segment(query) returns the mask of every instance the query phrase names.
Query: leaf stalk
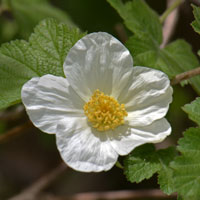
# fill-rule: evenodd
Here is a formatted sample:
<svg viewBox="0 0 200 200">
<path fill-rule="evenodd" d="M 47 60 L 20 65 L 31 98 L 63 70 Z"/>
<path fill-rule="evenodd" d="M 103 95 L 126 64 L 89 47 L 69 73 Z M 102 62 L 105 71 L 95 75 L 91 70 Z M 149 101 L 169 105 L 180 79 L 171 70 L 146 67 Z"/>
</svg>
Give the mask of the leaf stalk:
<svg viewBox="0 0 200 200">
<path fill-rule="evenodd" d="M 166 9 L 166 10 L 160 17 L 160 22 L 163 23 L 164 23 L 165 20 L 171 12 L 179 6 L 184 0 L 176 0 L 172 3 L 171 7 L 170 5 L 168 9 Z"/>
</svg>

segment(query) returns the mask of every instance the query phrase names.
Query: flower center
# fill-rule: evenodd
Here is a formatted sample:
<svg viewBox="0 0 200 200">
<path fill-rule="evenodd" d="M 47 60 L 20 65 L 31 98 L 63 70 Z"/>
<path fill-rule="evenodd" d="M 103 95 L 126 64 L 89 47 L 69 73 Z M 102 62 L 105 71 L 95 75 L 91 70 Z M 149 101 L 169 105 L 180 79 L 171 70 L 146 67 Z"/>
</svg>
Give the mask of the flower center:
<svg viewBox="0 0 200 200">
<path fill-rule="evenodd" d="M 92 123 L 93 127 L 97 129 L 99 131 L 106 131 L 112 129 L 112 130 L 121 125 L 124 124 L 124 117 L 128 115 L 125 109 L 125 108 L 124 104 L 119 105 L 118 101 L 111 97 L 98 90 L 96 90 L 91 97 L 89 101 L 84 106 L 84 112 L 87 117 L 88 117 L 88 121 Z"/>
</svg>

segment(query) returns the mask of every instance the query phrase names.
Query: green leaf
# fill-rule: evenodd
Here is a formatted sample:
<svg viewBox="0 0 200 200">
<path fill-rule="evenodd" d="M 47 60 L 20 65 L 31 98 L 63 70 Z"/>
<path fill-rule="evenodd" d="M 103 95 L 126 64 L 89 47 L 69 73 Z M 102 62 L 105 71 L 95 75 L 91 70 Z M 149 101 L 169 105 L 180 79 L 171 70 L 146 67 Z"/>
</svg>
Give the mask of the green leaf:
<svg viewBox="0 0 200 200">
<path fill-rule="evenodd" d="M 111 5 L 111 6 L 115 8 L 119 14 L 123 19 L 125 24 L 129 30 L 130 30 L 139 37 L 145 38 L 145 37 L 149 39 L 155 46 L 159 45 L 162 41 L 162 27 L 160 22 L 159 17 L 145 2 L 146 1 L 140 0 L 134 0 L 130 1 L 125 4 L 120 0 L 107 0 Z"/>
<path fill-rule="evenodd" d="M 196 57 L 192 52 L 191 47 L 188 43 L 183 40 L 177 40 L 173 42 L 168 45 L 163 49 L 162 49 L 158 46 L 159 47 L 152 46 L 152 45 L 151 41 L 146 38 L 138 38 L 137 36 L 133 36 L 127 41 L 126 45 L 130 51 L 133 56 L 135 61 L 135 65 L 142 65 L 147 66 L 161 70 L 168 74 L 169 77 L 172 77 L 181 72 L 189 70 L 198 66 L 200 64 L 199 63 Z"/>
<path fill-rule="evenodd" d="M 195 22 L 194 20 L 191 25 L 192 25 L 193 29 L 198 33 L 200 34 L 200 7 L 193 5 L 192 4 L 193 9 L 193 13 L 195 18 Z"/>
<path fill-rule="evenodd" d="M 199 67 L 199 62 L 197 58 L 192 51 L 190 44 L 183 40 L 176 40 L 176 41 L 171 43 L 165 47 L 163 51 L 164 53 L 164 58 L 161 59 L 166 63 L 165 67 L 167 67 L 174 71 L 174 75 L 176 75 L 183 72 L 188 71 L 197 67 Z M 200 77 L 198 76 L 197 76 L 188 80 L 188 81 L 196 91 L 199 95 L 200 93 Z"/>
<path fill-rule="evenodd" d="M 159 46 L 155 47 L 156 46 L 152 44 L 152 41 L 145 37 L 145 38 L 134 36 L 127 41 L 126 45 L 127 47 L 130 51 L 133 56 L 135 63 L 135 65 L 145 66 L 157 69 L 163 71 L 171 78 L 178 74 L 195 68 L 199 66 L 199 62 L 197 58 L 193 53 L 191 47 L 186 41 L 182 40 L 177 40 L 173 42 L 168 45 L 163 49 L 162 50 Z M 196 75 L 196 77 L 189 79 L 188 81 L 193 87 L 197 92 L 199 95 L 200 93 L 200 77 Z"/>
<path fill-rule="evenodd" d="M 190 119 L 197 123 L 199 126 L 200 124 L 200 97 L 199 97 L 190 104 L 186 104 L 183 108 L 184 111 L 188 114 Z"/>
<path fill-rule="evenodd" d="M 40 76 L 47 74 L 53 74 L 59 76 L 64 76 L 63 71 L 63 63 L 68 51 L 83 35 L 76 29 L 69 29 L 66 24 L 60 23 L 53 19 L 48 19 L 43 21 L 35 28 L 35 32 L 31 36 L 29 42 L 22 40 L 18 40 L 3 44 L 0 48 L 0 109 L 5 108 L 13 104 L 20 102 L 21 96 L 21 88 L 23 84 L 33 77 Z"/>
<path fill-rule="evenodd" d="M 69 17 L 66 13 L 59 9 L 50 5 L 50 3 L 46 0 L 10 0 L 9 3 L 10 8 L 18 24 L 19 28 L 19 32 L 22 37 L 26 39 L 30 34 L 33 30 L 33 29 L 38 23 L 40 21 L 46 18 L 51 17 L 57 19 L 58 21 L 67 23 L 68 25 L 72 25 L 72 23 Z"/>
<path fill-rule="evenodd" d="M 171 168 L 167 167 L 166 169 L 162 170 L 159 171 L 158 180 L 158 184 L 160 185 L 160 189 L 165 193 L 169 195 L 174 192 L 173 181 L 173 170 Z"/>
<path fill-rule="evenodd" d="M 0 109 L 5 108 L 20 101 L 20 94 L 21 88 L 24 83 L 30 79 L 35 76 L 38 76 L 38 73 L 36 72 L 34 62 L 37 63 L 30 53 L 28 52 L 31 52 L 29 44 L 25 41 L 19 41 L 17 40 L 10 43 L 3 44 L 0 49 Z"/>
<path fill-rule="evenodd" d="M 154 175 L 152 174 L 158 173 L 158 183 L 159 183 L 162 190 L 167 194 L 171 194 L 174 190 L 173 185 L 173 181 L 172 170 L 169 166 L 169 163 L 173 160 L 176 155 L 176 153 L 175 148 L 171 147 L 169 148 L 156 151 L 154 145 L 152 144 L 146 144 L 136 148 L 132 153 L 125 158 L 124 163 L 124 172 L 126 176 L 129 181 L 138 183 L 145 179 L 148 179 Z"/>
<path fill-rule="evenodd" d="M 181 153 L 182 155 L 177 157 L 174 162 L 172 162 L 171 166 L 174 170 L 174 184 L 175 188 L 179 195 L 183 196 L 184 198 L 182 199 L 198 199 L 200 195 L 200 142 L 200 128 L 190 128 L 184 133 L 184 137 L 179 140 L 178 143 L 179 144 L 178 149 Z"/>
<path fill-rule="evenodd" d="M 161 169 L 160 163 L 159 162 L 155 153 L 155 149 L 154 145 L 150 144 L 146 144 L 136 148 L 133 152 L 126 157 L 124 161 L 124 172 L 127 178 L 130 182 L 134 182 L 138 183 L 145 179 L 148 179 L 152 177 L 154 173 Z"/>
<path fill-rule="evenodd" d="M 66 24 L 62 23 L 58 23 L 56 20 L 52 19 L 48 19 L 43 21 L 34 29 L 35 32 L 30 36 L 29 41 L 32 50 L 32 54 L 33 54 L 37 57 L 38 61 L 41 64 L 37 67 L 37 71 L 38 71 L 40 76 L 50 73 L 59 76 L 64 76 L 63 69 L 63 64 L 68 52 L 73 45 L 82 37 L 85 35 L 80 33 L 77 29 L 70 29 Z"/>
<path fill-rule="evenodd" d="M 171 161 L 176 157 L 177 153 L 174 147 L 170 147 L 168 148 L 163 150 L 159 150 L 157 153 L 158 154 L 158 158 L 162 167 L 160 171 L 158 171 L 158 182 L 162 191 L 168 195 L 174 192 L 173 177 L 173 171 L 169 166 Z"/>
<path fill-rule="evenodd" d="M 159 64 L 160 62 L 160 57 L 161 51 L 159 47 L 160 46 L 155 46 L 152 41 L 148 38 L 135 35 L 131 37 L 130 37 L 126 43 L 127 48 L 129 49 L 133 57 L 134 61 L 134 65 L 137 65 L 150 67 L 158 69 L 162 70 Z M 170 72 L 167 74 L 171 74 L 171 72 Z"/>
</svg>

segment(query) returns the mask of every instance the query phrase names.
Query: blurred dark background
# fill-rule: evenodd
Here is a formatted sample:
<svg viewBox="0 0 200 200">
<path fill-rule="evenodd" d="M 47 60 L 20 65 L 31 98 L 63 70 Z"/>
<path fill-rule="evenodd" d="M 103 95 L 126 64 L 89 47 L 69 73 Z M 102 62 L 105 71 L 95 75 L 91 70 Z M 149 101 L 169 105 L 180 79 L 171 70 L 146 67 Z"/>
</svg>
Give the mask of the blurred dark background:
<svg viewBox="0 0 200 200">
<path fill-rule="evenodd" d="M 6 1 L 2 0 L 0 3 L 0 44 L 15 39 L 27 39 L 33 30 L 34 26 L 42 19 L 48 17 L 54 17 L 72 26 L 77 26 L 83 31 L 91 32 L 100 31 L 108 32 L 120 39 L 118 29 L 120 26 L 129 36 L 130 32 L 123 27 L 121 19 L 113 8 L 104 0 L 53 0 L 49 1 L 43 0 L 14 0 Z M 55 137 L 52 135 L 48 135 L 31 126 L 21 134 L 0 144 L 0 200 L 5 200 L 19 192 L 31 184 L 45 173 L 57 166 L 61 161 L 58 151 L 55 144 Z M 78 192 L 101 191 L 113 190 L 134 189 L 132 190 L 159 188 L 157 184 L 156 176 L 139 184 L 132 184 L 127 181 L 121 169 L 115 167 L 108 172 L 86 174 L 77 172 L 69 169 L 50 186 L 46 192 L 62 195 L 70 195 Z M 178 139 L 186 128 L 195 125 L 189 121 L 186 115 L 181 108 L 184 104 L 191 102 L 197 95 L 190 86 L 185 86 L 184 89 L 179 86 L 174 86 L 174 100 L 170 107 L 167 117 L 172 125 L 173 131 L 171 136 L 157 147 L 164 148 L 170 145 L 175 145 Z M 179 19 L 173 35 L 172 40 L 179 38 L 187 40 L 192 46 L 194 53 L 199 49 L 200 38 L 193 30 L 190 24 L 193 20 L 192 9 L 190 5 L 191 1 L 188 0 L 181 6 Z M 0 136 L 13 128 L 21 124 L 25 123 L 28 119 L 21 105 L 17 105 L 0 112 Z M 148 0 L 148 4 L 160 14 L 165 10 L 166 4 L 165 0 L 156 1 Z M 10 118 L 5 118 L 1 117 L 6 113 L 10 113 Z"/>
</svg>

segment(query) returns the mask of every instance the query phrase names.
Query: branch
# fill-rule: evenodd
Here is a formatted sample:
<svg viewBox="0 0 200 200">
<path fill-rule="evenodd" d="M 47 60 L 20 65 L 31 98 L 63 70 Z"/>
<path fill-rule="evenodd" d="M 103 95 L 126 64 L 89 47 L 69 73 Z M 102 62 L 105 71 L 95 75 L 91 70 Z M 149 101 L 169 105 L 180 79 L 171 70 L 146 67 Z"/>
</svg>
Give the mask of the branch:
<svg viewBox="0 0 200 200">
<path fill-rule="evenodd" d="M 46 188 L 60 175 L 67 169 L 67 165 L 63 163 L 56 168 L 51 171 L 47 174 L 42 177 L 34 183 L 29 187 L 23 191 L 18 195 L 14 197 L 9 199 L 10 200 L 36 200 L 38 199 L 37 196 L 40 192 Z"/>
<path fill-rule="evenodd" d="M 155 200 L 158 199 L 158 200 L 165 199 L 174 199 L 178 196 L 175 194 L 173 194 L 169 196 L 164 194 L 163 192 L 157 189 L 153 189 L 151 190 L 138 190 L 134 191 L 130 190 L 112 191 L 104 192 L 92 192 L 75 194 L 70 196 L 62 196 L 62 197 L 51 195 L 46 195 L 38 196 L 37 200 L 123 200 L 131 200 L 135 199 L 139 200 L 143 200 L 147 198 L 149 199 L 150 198 Z"/>
<path fill-rule="evenodd" d="M 32 126 L 32 123 L 29 121 L 12 129 L 8 131 L 7 132 L 0 135 L 0 144 L 5 142 L 16 136 L 21 134 L 26 130 Z"/>
<path fill-rule="evenodd" d="M 179 83 L 184 80 L 191 78 L 195 76 L 200 75 L 200 67 L 193 69 L 189 71 L 184 72 L 175 76 L 175 78 L 171 80 L 171 85 L 174 85 Z"/>
<path fill-rule="evenodd" d="M 160 44 L 160 48 L 164 48 L 169 41 L 175 29 L 176 23 L 177 25 L 178 17 L 178 8 L 177 8 L 173 10 L 174 11 L 170 13 L 166 19 L 163 27 L 163 41 L 161 45 Z M 170 8 L 171 4 L 172 4 L 173 0 L 168 0 L 167 3 L 167 8 Z"/>
</svg>

